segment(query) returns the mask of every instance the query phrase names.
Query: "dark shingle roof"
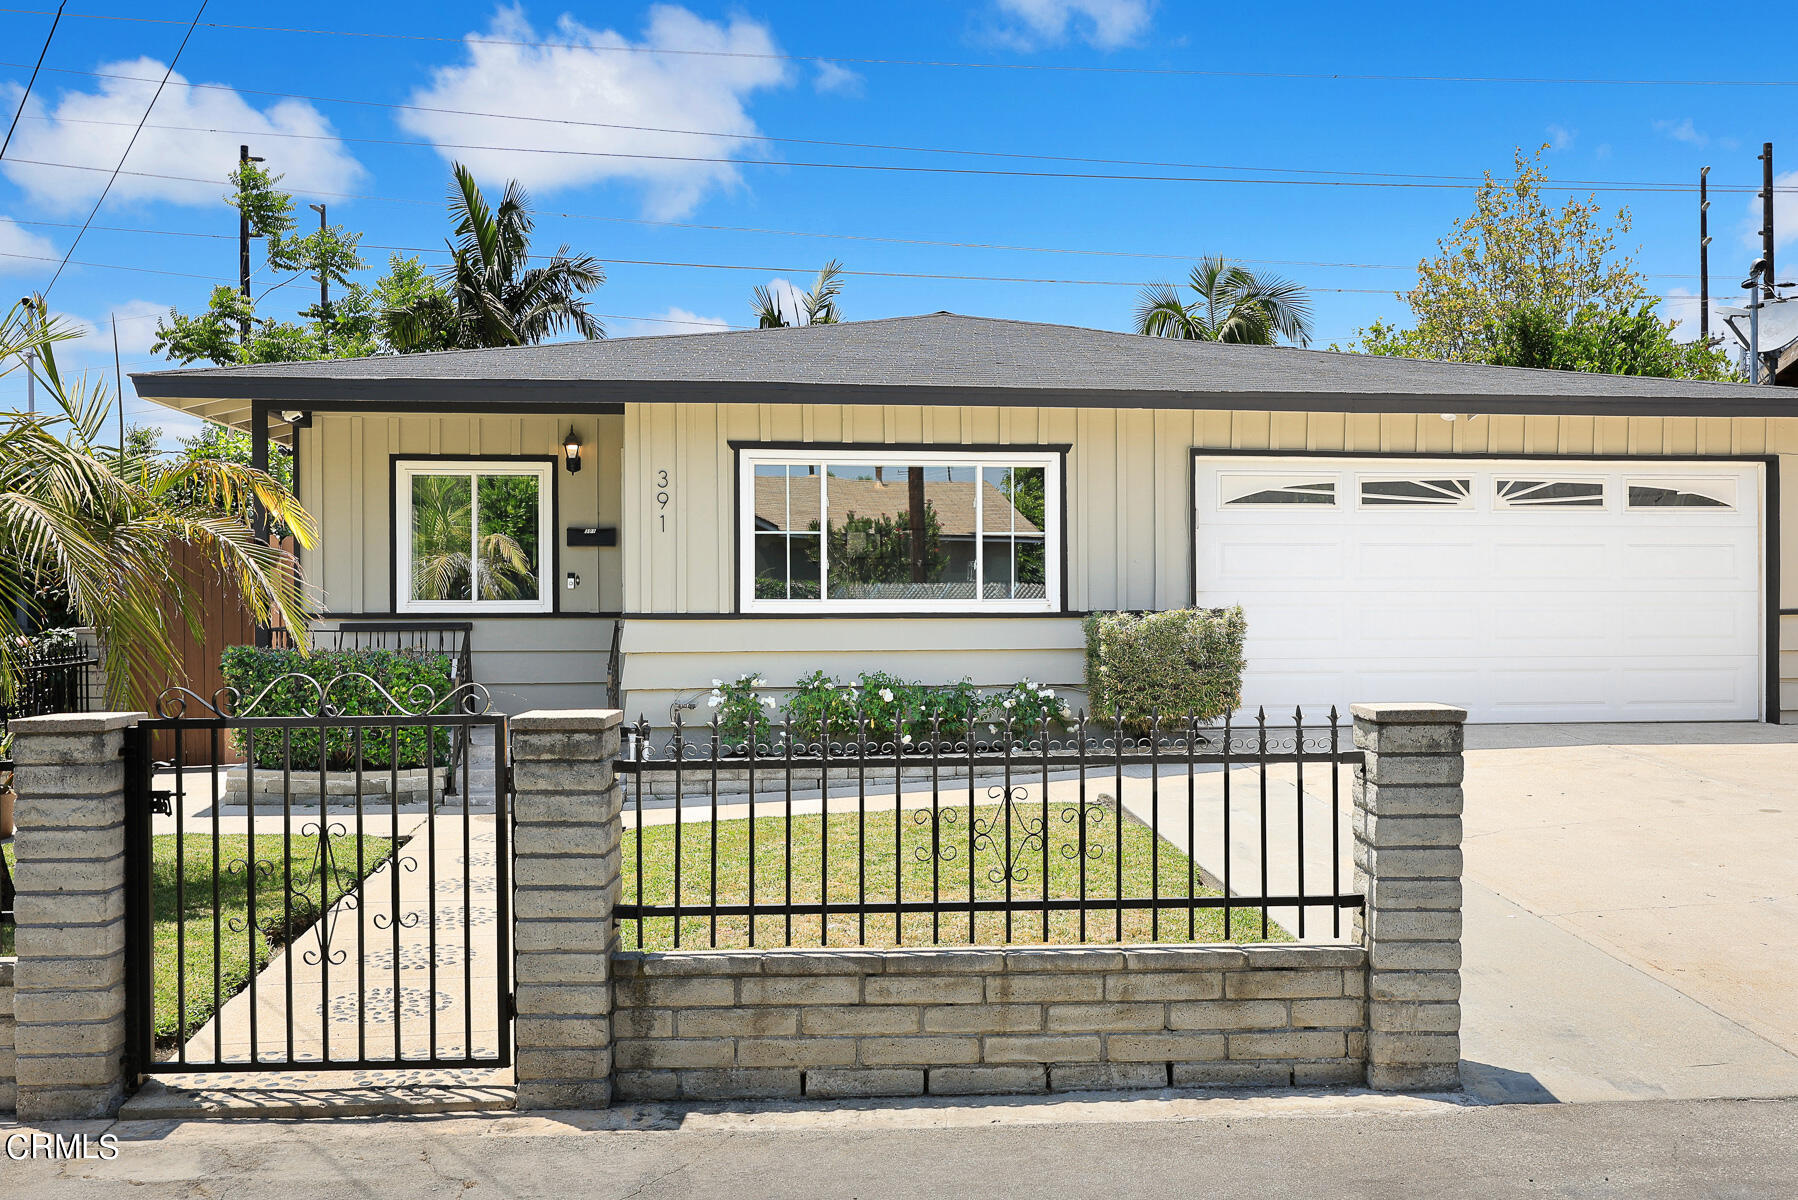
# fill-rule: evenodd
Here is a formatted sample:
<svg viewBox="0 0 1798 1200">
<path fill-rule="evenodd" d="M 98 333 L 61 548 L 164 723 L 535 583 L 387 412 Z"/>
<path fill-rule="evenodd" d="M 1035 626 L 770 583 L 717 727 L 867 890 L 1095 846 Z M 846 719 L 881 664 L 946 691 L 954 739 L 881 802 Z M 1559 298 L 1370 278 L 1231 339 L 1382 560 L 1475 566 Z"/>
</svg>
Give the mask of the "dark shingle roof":
<svg viewBox="0 0 1798 1200">
<path fill-rule="evenodd" d="M 940 313 L 789 329 L 715 332 L 547 344 L 527 347 L 135 374 L 140 395 L 161 400 L 350 400 L 374 409 L 386 401 L 522 401 L 526 395 L 604 402 L 706 400 L 1080 405 L 1117 407 L 1252 408 L 1394 411 L 1689 413 L 1711 415 L 1798 414 L 1798 395 L 1782 389 L 1380 357 L 1324 351 L 1180 341 L 1076 327 Z"/>
</svg>

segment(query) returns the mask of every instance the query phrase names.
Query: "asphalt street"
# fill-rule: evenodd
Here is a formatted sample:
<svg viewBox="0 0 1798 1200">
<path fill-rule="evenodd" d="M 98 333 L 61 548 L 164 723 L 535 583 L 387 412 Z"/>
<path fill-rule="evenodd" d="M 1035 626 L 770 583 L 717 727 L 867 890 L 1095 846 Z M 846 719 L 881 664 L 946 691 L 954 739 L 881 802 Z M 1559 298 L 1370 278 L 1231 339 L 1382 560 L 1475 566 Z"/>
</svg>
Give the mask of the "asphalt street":
<svg viewBox="0 0 1798 1200">
<path fill-rule="evenodd" d="M 1798 1101 L 1707 1101 L 1485 1106 L 1316 1096 L 1303 1105 L 1221 1100 L 1199 1117 L 1166 1100 L 1141 1100 L 1107 1118 L 1088 1103 L 1058 1121 L 1056 1108 L 967 1107 L 931 1126 L 927 1112 L 883 1122 L 797 1115 L 770 1123 L 751 1111 L 703 1120 L 629 1113 L 566 1119 L 505 1115 L 306 1122 L 92 1123 L 58 1130 L 119 1137 L 117 1157 L 68 1162 L 0 1160 L 0 1199 L 160 1197 L 481 1198 L 862 1197 L 896 1200 L 951 1197 L 1289 1197 L 1629 1197 L 1790 1197 L 1798 1193 Z"/>
</svg>

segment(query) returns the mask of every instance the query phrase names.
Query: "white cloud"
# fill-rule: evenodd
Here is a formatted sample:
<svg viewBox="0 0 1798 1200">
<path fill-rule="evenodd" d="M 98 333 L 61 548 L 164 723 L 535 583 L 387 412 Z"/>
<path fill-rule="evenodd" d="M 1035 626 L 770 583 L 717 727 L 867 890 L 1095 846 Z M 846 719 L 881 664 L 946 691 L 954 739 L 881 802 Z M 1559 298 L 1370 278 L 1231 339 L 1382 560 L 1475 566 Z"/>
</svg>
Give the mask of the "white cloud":
<svg viewBox="0 0 1798 1200">
<path fill-rule="evenodd" d="M 217 205 L 242 144 L 249 143 L 285 181 L 288 190 L 344 191 L 359 181 L 365 171 L 337 139 L 329 122 L 308 103 L 285 99 L 259 111 L 232 90 L 176 86 L 187 81 L 179 72 L 172 75 L 132 150 L 124 171 L 205 179 L 204 183 L 120 173 L 109 195 L 115 199 Z M 98 71 L 135 78 L 99 80 L 97 92 L 66 91 L 51 102 L 34 96 L 16 132 L 4 168 L 7 177 L 40 205 L 59 210 L 79 210 L 100 194 L 167 66 L 149 57 L 102 64 Z M 14 158 L 73 164 L 104 170 L 71 170 L 13 162 Z M 292 138 L 273 136 L 280 133 L 309 135 Z"/>
<path fill-rule="evenodd" d="M 1660 305 L 1662 319 L 1677 321 L 1672 333 L 1675 339 L 1685 341 L 1695 340 L 1699 335 L 1700 299 L 1694 291 L 1681 287 L 1673 287 Z M 1739 307 L 1746 303 L 1746 298 L 1739 295 L 1719 295 L 1714 292 L 1710 297 L 1710 332 L 1713 338 L 1720 336 L 1726 338 L 1726 345 L 1734 345 L 1719 309 L 1723 307 Z M 1717 280 L 1713 268 L 1713 282 Z"/>
<path fill-rule="evenodd" d="M 1656 131 L 1673 140 L 1689 144 L 1701 148 L 1709 144 L 1711 138 L 1697 129 L 1692 118 L 1687 117 L 1678 121 L 1668 120 L 1657 120 L 1652 123 Z"/>
<path fill-rule="evenodd" d="M 768 28 L 743 16 L 715 24 L 675 5 L 652 6 L 641 42 L 633 42 L 619 32 L 595 30 L 564 14 L 551 38 L 540 38 L 518 7 L 499 9 L 483 41 L 470 34 L 465 63 L 435 69 L 430 86 L 413 91 L 411 104 L 467 111 L 578 119 L 706 132 L 698 136 L 408 111 L 398 118 L 405 128 L 438 144 L 442 157 L 466 163 L 486 184 L 514 177 L 529 187 L 548 190 L 621 179 L 644 185 L 646 211 L 663 218 L 688 214 L 712 189 L 733 189 L 741 180 L 732 164 L 521 152 L 536 149 L 715 158 L 739 155 L 754 148 L 743 139 L 759 132 L 744 105 L 753 92 L 791 82 L 785 63 L 762 55 L 779 54 Z M 699 49 L 745 56 L 650 54 L 631 51 L 633 45 Z M 545 40 L 567 44 L 552 47 L 504 44 Z M 446 143 L 508 147 L 494 150 L 460 149 Z"/>
<path fill-rule="evenodd" d="M 864 77 L 859 73 L 834 62 L 821 61 L 816 64 L 816 73 L 813 85 L 818 93 L 834 93 L 849 96 L 861 96 L 864 86 Z"/>
<path fill-rule="evenodd" d="M 722 317 L 703 316 L 679 307 L 671 307 L 652 319 L 632 318 L 618 318 L 608 323 L 608 332 L 613 337 L 631 337 L 697 333 L 726 330 L 732 326 Z"/>
<path fill-rule="evenodd" d="M 1101 49 L 1112 49 L 1134 42 L 1149 26 L 1156 0 L 996 0 L 997 9 L 1009 21 L 1000 34 L 1022 48 L 1063 42 L 1072 34 Z"/>
<path fill-rule="evenodd" d="M 60 254 L 49 239 L 27 230 L 8 217 L 0 216 L 0 274 L 41 274 L 47 265 L 42 259 L 60 259 Z"/>
<path fill-rule="evenodd" d="M 1547 127 L 1547 132 L 1550 136 L 1552 145 L 1555 150 L 1568 150 L 1573 146 L 1577 133 L 1559 124 L 1552 124 Z"/>
</svg>

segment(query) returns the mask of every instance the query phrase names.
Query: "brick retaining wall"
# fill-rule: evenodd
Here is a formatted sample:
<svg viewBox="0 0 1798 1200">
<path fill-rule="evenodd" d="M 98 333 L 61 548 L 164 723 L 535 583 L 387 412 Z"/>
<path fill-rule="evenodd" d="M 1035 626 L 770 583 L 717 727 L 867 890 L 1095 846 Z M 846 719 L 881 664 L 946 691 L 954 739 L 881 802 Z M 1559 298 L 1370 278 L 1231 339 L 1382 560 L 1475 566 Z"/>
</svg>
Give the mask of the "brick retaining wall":
<svg viewBox="0 0 1798 1200">
<path fill-rule="evenodd" d="M 1366 951 L 1358 946 L 1242 946 L 626 953 L 613 957 L 613 1092 L 620 1098 L 673 1099 L 943 1095 L 1219 1085 L 1281 1086 L 1362 1082 L 1366 1069 Z"/>
</svg>

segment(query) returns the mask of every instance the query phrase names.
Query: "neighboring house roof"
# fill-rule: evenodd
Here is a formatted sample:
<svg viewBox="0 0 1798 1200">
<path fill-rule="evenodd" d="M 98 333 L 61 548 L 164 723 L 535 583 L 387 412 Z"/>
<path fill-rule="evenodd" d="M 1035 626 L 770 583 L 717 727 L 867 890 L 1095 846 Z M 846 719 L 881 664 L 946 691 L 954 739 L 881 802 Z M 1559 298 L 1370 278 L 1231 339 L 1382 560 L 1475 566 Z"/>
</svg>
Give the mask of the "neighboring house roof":
<svg viewBox="0 0 1798 1200">
<path fill-rule="evenodd" d="M 538 346 L 133 374 L 139 395 L 217 419 L 235 419 L 258 400 L 274 408 L 608 410 L 626 402 L 883 403 L 1203 409 L 1257 408 L 1290 411 L 1438 412 L 1630 415 L 1798 415 L 1798 393 L 1743 385 L 1501 367 L 1298 349 L 1174 340 L 1084 328 L 942 313 L 831 325 L 556 343 Z"/>
<path fill-rule="evenodd" d="M 757 476 L 755 480 L 755 505 L 758 528 L 807 530 L 820 523 L 818 476 Z M 906 518 L 909 514 L 909 488 L 905 477 L 885 481 L 831 477 L 829 488 L 832 513 L 860 516 Z M 975 529 L 974 481 L 926 480 L 924 486 L 926 504 L 935 511 L 943 537 L 971 537 Z M 989 533 L 1011 530 L 1020 533 L 1036 534 L 1042 532 L 990 483 L 981 483 L 985 527 Z"/>
</svg>

